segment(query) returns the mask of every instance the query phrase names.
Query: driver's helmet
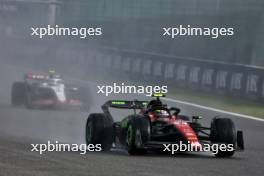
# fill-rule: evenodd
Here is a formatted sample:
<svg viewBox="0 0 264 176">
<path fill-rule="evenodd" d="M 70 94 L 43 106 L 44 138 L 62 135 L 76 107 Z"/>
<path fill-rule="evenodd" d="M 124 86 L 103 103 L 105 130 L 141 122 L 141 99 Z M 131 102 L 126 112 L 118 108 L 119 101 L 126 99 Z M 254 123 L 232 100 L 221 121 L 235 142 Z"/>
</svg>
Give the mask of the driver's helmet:
<svg viewBox="0 0 264 176">
<path fill-rule="evenodd" d="M 50 78 L 54 78 L 55 76 L 55 70 L 50 70 L 48 71 L 49 77 Z"/>
<path fill-rule="evenodd" d="M 162 102 L 159 100 L 152 100 L 148 103 L 147 108 L 148 109 L 152 109 L 160 107 L 162 107 Z"/>
<path fill-rule="evenodd" d="M 156 116 L 161 117 L 165 117 L 169 116 L 169 113 L 165 110 L 155 110 L 154 112 Z"/>
</svg>

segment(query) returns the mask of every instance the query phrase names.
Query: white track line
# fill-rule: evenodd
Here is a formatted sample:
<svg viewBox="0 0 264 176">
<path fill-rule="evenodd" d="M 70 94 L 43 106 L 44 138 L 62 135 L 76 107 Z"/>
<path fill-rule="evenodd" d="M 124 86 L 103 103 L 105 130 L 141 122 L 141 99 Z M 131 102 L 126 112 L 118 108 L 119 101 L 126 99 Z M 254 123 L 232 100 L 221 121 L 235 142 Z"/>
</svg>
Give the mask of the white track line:
<svg viewBox="0 0 264 176">
<path fill-rule="evenodd" d="M 184 101 L 182 101 L 166 97 L 163 97 L 165 98 L 161 98 L 163 99 L 167 101 L 168 101 L 181 104 L 198 108 L 208 110 L 225 114 L 234 116 L 236 117 L 249 119 L 259 121 L 264 122 L 264 119 L 263 119 L 259 117 L 255 117 L 247 115 L 231 112 L 214 108 L 200 105 Z M 83 83 L 87 83 L 91 85 L 99 85 L 95 83 L 95 82 L 83 80 L 72 78 L 70 79 L 72 80 L 79 81 Z"/>
<path fill-rule="evenodd" d="M 161 98 L 163 99 L 167 101 L 168 101 L 185 105 L 195 107 L 202 109 L 208 110 L 221 113 L 230 115 L 243 118 L 259 121 L 264 122 L 264 119 L 247 115 L 231 112 L 218 109 L 210 107 L 208 107 L 192 103 L 178 100 L 166 97 L 165 98 Z M 78 79 L 70 77 L 66 77 L 70 80 L 75 81 L 79 81 L 77 82 L 93 85 L 99 85 L 96 83 L 91 81 Z"/>
<path fill-rule="evenodd" d="M 196 107 L 202 109 L 208 110 L 221 113 L 234 116 L 236 117 L 249 119 L 259 121 L 264 122 L 264 119 L 257 117 L 255 117 L 247 115 L 231 112 L 218 109 L 210 107 L 200 105 L 184 101 L 182 101 L 166 97 L 163 97 L 165 98 L 161 98 L 163 99 L 167 101 L 168 101 L 181 104 L 189 106 Z M 93 85 L 99 85 L 95 83 L 96 82 L 81 80 L 72 78 L 72 80 L 77 80 L 83 83 L 87 83 Z"/>
<path fill-rule="evenodd" d="M 230 115 L 238 117 L 240 117 L 253 120 L 264 122 L 264 119 L 262 119 L 260 118 L 247 115 L 236 113 L 222 110 L 213 108 L 212 107 L 208 107 L 196 104 L 183 101 L 177 100 L 171 98 L 165 97 L 167 98 L 161 98 L 167 101 L 173 102 L 189 106 L 196 107 L 202 109 L 208 110 L 221 113 Z"/>
</svg>

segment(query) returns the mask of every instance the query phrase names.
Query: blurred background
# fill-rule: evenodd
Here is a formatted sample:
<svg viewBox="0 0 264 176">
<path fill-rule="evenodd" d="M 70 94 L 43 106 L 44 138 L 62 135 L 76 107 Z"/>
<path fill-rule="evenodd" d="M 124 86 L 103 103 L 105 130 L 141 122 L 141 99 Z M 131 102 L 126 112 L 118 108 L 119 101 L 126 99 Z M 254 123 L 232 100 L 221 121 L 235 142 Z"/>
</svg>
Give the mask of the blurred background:
<svg viewBox="0 0 264 176">
<path fill-rule="evenodd" d="M 0 0 L 0 44 L 1 60 L 8 62 L 14 61 L 16 65 L 22 64 L 28 64 L 43 68 L 54 67 L 63 72 L 66 67 L 68 72 L 82 79 L 95 72 L 112 76 L 119 79 L 120 75 L 126 80 L 142 79 L 138 80 L 144 82 L 150 81 L 161 84 L 167 84 L 178 87 L 187 87 L 194 91 L 217 92 L 222 95 L 246 98 L 252 100 L 263 101 L 264 95 L 263 67 L 264 63 L 264 1 L 255 0 L 132 0 Z M 61 27 L 103 27 L 103 36 L 83 39 L 68 37 L 57 37 L 42 39 L 31 36 L 31 27 L 45 27 L 49 24 L 53 25 L 57 24 Z M 177 27 L 181 25 L 190 25 L 194 27 L 217 27 L 234 28 L 235 35 L 231 36 L 223 36 L 216 39 L 203 36 L 187 36 L 171 39 L 162 37 L 164 27 Z"/>
<path fill-rule="evenodd" d="M 160 175 L 169 176 L 179 172 L 185 175 L 234 175 L 234 170 L 242 176 L 255 175 L 263 175 L 263 150 L 264 146 L 263 139 L 264 95 L 264 0 L 258 0 L 0 0 L 0 175 L 98 175 L 103 176 L 116 175 Z M 155 156 L 141 157 L 136 156 L 131 158 L 125 154 L 90 153 L 84 156 L 70 152 L 52 152 L 44 156 L 30 151 L 30 143 L 47 143 L 47 140 L 81 144 L 85 142 L 85 129 L 87 117 L 90 113 L 101 112 L 101 105 L 110 99 L 147 100 L 145 96 L 130 94 L 106 96 L 97 93 L 99 85 L 113 85 L 114 82 L 129 85 L 168 85 L 168 99 L 163 101 L 170 106 L 179 107 L 182 114 L 190 116 L 203 116 L 202 124 L 206 126 L 210 124 L 212 118 L 216 116 L 231 118 L 235 123 L 237 129 L 244 131 L 246 147 L 245 152 L 239 153 L 232 159 L 211 159 L 209 154 L 199 155 L 178 155 L 174 157 Z M 22 107 L 12 107 L 11 100 L 12 84 L 16 81 L 22 81 L 25 73 L 47 73 L 48 69 L 53 69 L 65 79 L 66 83 L 88 88 L 92 96 L 90 109 L 86 111 L 29 109 Z M 234 28 L 235 35 L 231 36 L 221 36 L 216 39 L 206 36 L 183 36 L 172 39 L 162 36 L 164 27 L 178 27 L 179 25 L 212 28 L 216 27 Z M 63 27 L 92 28 L 102 27 L 103 36 L 93 36 L 82 39 L 72 36 L 52 36 L 40 39 L 36 36 L 31 36 L 31 27 L 47 27 L 47 25 Z M 113 113 L 116 120 L 120 120 L 130 112 L 117 111 Z"/>
<path fill-rule="evenodd" d="M 0 10 L 1 36 L 12 36 L 20 39 L 31 38 L 29 34 L 29 26 L 43 26 L 49 24 L 57 24 L 68 27 L 73 26 L 87 26 L 97 25 L 103 27 L 104 36 L 98 42 L 99 45 L 144 51 L 169 54 L 177 56 L 187 56 L 201 59 L 222 61 L 234 63 L 238 63 L 258 65 L 264 65 L 263 57 L 264 37 L 263 33 L 264 23 L 264 2 L 257 0 L 152 0 L 0 0 Z M 181 37 L 171 40 L 162 37 L 162 27 L 177 26 L 181 24 L 202 27 L 234 27 L 235 35 L 231 37 L 221 37 L 217 39 L 213 39 L 206 37 Z M 88 40 L 81 42 L 91 42 Z"/>
</svg>

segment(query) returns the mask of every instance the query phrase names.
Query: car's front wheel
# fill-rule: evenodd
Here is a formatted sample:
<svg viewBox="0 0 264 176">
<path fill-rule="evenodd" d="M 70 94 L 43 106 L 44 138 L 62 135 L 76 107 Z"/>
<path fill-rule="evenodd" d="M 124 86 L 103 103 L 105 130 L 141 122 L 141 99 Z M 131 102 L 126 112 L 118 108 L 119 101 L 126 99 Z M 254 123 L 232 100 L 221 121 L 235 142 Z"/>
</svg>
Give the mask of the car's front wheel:
<svg viewBox="0 0 264 176">
<path fill-rule="evenodd" d="M 234 124 L 232 120 L 228 118 L 220 118 L 218 119 L 216 118 L 212 120 L 211 127 L 211 132 L 210 136 L 212 143 L 220 144 L 231 145 L 233 149 L 234 150 L 218 150 L 218 152 L 214 155 L 217 157 L 229 157 L 233 156 L 235 152 L 236 142 L 236 132 Z"/>
<path fill-rule="evenodd" d="M 134 117 L 131 119 L 130 120 L 127 127 L 126 136 L 126 141 L 128 153 L 131 155 L 135 155 L 144 154 L 147 152 L 144 148 L 143 145 L 150 140 L 150 123 L 148 119 L 140 116 L 136 117 Z"/>
<path fill-rule="evenodd" d="M 89 144 L 93 144 L 95 145 L 100 143 L 103 151 L 108 151 L 111 149 L 113 140 L 113 121 L 105 116 L 104 114 L 98 113 L 93 113 L 95 114 L 90 114 L 87 120 L 86 127 L 86 141 L 87 145 Z"/>
</svg>

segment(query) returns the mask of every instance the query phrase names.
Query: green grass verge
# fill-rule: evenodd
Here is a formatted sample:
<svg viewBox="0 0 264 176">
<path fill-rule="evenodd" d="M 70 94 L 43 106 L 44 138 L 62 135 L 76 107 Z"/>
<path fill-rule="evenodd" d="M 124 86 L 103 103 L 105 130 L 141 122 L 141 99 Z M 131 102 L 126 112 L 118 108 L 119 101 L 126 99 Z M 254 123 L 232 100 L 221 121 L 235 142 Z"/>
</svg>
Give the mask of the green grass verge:
<svg viewBox="0 0 264 176">
<path fill-rule="evenodd" d="M 223 110 L 238 113 L 257 117 L 262 118 L 264 118 L 264 106 L 263 104 L 245 100 L 239 100 L 232 98 L 227 97 L 218 95 L 213 95 L 203 92 L 198 92 L 190 90 L 186 90 L 178 88 L 170 88 L 169 91 L 168 97 L 179 100 L 197 104 L 205 106 Z"/>
<path fill-rule="evenodd" d="M 196 91 L 188 89 L 180 88 L 176 88 L 173 86 L 169 86 L 168 92 L 169 90 L 169 92 L 167 96 L 168 97 L 178 100 L 185 101 L 201 105 L 227 111 L 243 114 L 261 118 L 264 118 L 264 104 L 259 103 L 248 100 L 239 100 L 235 98 L 229 97 L 225 95 L 222 96 L 218 95 L 213 95 L 213 94 L 200 91 Z M 128 82 L 125 75 L 124 77 L 117 80 L 113 79 L 115 76 L 107 74 L 105 75 L 97 76 L 97 78 L 96 82 L 99 82 L 103 80 L 107 80 L 112 83 L 115 82 Z M 144 85 L 142 84 L 150 85 L 154 85 L 156 84 L 138 81 L 132 80 L 134 81 L 128 81 L 133 85 Z M 117 77 L 121 77 L 123 76 L 118 75 L 117 76 Z M 95 79 L 91 77 L 91 80 Z"/>
</svg>

